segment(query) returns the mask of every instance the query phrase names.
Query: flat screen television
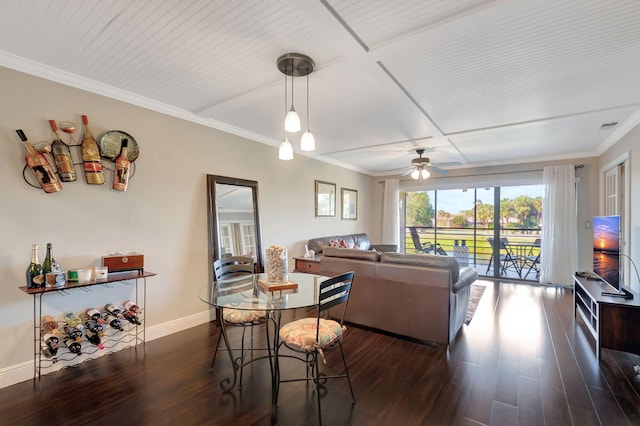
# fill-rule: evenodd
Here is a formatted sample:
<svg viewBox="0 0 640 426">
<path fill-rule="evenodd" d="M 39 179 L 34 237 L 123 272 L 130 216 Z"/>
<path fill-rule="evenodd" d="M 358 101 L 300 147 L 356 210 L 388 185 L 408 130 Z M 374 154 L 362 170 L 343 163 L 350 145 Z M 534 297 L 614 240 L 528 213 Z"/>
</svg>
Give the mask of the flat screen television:
<svg viewBox="0 0 640 426">
<path fill-rule="evenodd" d="M 593 272 L 602 280 L 619 292 L 623 291 L 622 284 L 620 278 L 621 273 L 620 266 L 620 241 L 621 237 L 620 230 L 620 216 L 597 216 L 593 218 Z"/>
</svg>

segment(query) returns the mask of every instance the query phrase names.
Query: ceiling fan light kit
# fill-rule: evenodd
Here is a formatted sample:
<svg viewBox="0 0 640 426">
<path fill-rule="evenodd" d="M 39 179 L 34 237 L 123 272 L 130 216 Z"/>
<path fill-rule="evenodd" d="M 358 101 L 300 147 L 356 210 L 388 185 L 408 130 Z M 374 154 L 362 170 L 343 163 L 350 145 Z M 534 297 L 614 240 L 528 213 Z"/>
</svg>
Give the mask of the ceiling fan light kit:
<svg viewBox="0 0 640 426">
<path fill-rule="evenodd" d="M 425 153 L 425 148 L 420 148 L 415 150 L 419 157 L 412 159 L 411 164 L 411 168 L 401 175 L 403 176 L 410 175 L 412 179 L 421 181 L 428 179 L 431 175 L 430 169 L 436 172 L 441 173 L 447 173 L 447 171 L 440 168 L 430 162 L 430 158 L 421 156 Z"/>
<path fill-rule="evenodd" d="M 287 111 L 287 76 L 291 76 L 291 86 L 292 100 L 290 109 L 286 113 L 285 118 L 284 129 L 286 133 L 298 133 L 301 129 L 301 120 L 293 105 L 294 99 L 294 77 L 307 76 L 307 129 L 302 136 L 301 141 L 301 150 L 306 151 L 311 151 L 315 150 L 315 139 L 309 128 L 309 89 L 308 76 L 314 69 L 315 64 L 311 58 L 305 55 L 297 53 L 288 53 L 281 56 L 277 59 L 277 67 L 285 76 L 285 111 Z M 292 150 L 289 159 L 293 159 L 293 149 L 286 136 L 284 142 L 280 145 L 279 158 L 282 159 L 282 152 L 284 149 L 287 158 L 289 157 L 288 150 Z"/>
</svg>

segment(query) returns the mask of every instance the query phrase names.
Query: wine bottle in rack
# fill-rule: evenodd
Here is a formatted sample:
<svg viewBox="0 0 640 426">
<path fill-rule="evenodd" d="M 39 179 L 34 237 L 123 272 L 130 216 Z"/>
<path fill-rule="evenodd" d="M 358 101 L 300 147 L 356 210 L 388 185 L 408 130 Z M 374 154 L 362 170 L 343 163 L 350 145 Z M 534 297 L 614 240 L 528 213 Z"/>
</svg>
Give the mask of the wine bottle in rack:
<svg viewBox="0 0 640 426">
<path fill-rule="evenodd" d="M 64 182 L 69 182 L 76 181 L 77 179 L 69 147 L 61 140 L 55 120 L 49 120 L 50 127 L 54 134 L 54 139 L 51 146 L 60 179 Z"/>
<path fill-rule="evenodd" d="M 59 345 L 59 341 L 58 337 L 50 333 L 46 333 L 42 338 L 42 344 L 43 352 L 47 358 L 51 358 L 57 355 Z M 46 347 L 46 352 L 44 351 Z"/>
<path fill-rule="evenodd" d="M 107 303 L 104 307 L 105 311 L 114 315 L 120 319 L 124 319 L 124 316 L 121 309 L 116 306 L 116 305 Z"/>
<path fill-rule="evenodd" d="M 41 322 L 41 326 L 42 330 L 45 334 L 49 334 L 50 333 L 56 336 L 60 334 L 60 333 L 57 321 L 54 320 L 53 317 L 49 316 L 50 315 L 46 315 L 42 317 Z"/>
<path fill-rule="evenodd" d="M 123 324 L 121 320 L 116 316 L 115 315 L 110 313 L 106 313 L 105 317 L 105 321 L 112 327 L 121 331 L 123 331 Z"/>
<path fill-rule="evenodd" d="M 128 158 L 128 139 L 124 138 L 121 143 L 121 151 L 119 155 L 115 160 L 114 174 L 112 186 L 114 190 L 122 191 L 126 191 L 128 183 L 131 164 L 130 160 Z"/>
<path fill-rule="evenodd" d="M 97 322 L 101 324 L 105 323 L 104 319 L 101 313 L 98 309 L 92 308 L 90 308 L 86 310 L 86 314 L 88 318 Z"/>
<path fill-rule="evenodd" d="M 67 312 L 63 314 L 64 320 L 69 326 L 81 329 L 84 327 L 81 320 L 75 313 L 71 312 Z"/>
<path fill-rule="evenodd" d="M 140 325 L 142 324 L 139 319 L 138 315 L 134 312 L 130 310 L 125 310 L 123 314 L 125 319 L 132 323 L 133 324 Z"/>
<path fill-rule="evenodd" d="M 102 336 L 104 333 L 103 329 L 104 331 L 103 325 L 92 319 L 87 319 L 89 320 L 85 321 L 85 325 L 86 329 L 93 333 Z"/>
<path fill-rule="evenodd" d="M 42 266 L 39 261 L 38 256 L 38 245 L 33 243 L 32 248 L 32 256 L 31 261 L 26 271 L 26 276 L 27 288 L 36 288 L 43 287 L 45 283 Z"/>
<path fill-rule="evenodd" d="M 104 349 L 104 345 L 102 344 L 100 335 L 89 330 L 85 332 L 85 336 L 90 343 L 96 346 L 100 349 Z"/>
<path fill-rule="evenodd" d="M 51 360 L 53 363 L 57 362 L 57 347 L 55 351 L 49 346 L 44 342 L 41 342 L 41 350 L 44 357 Z"/>
<path fill-rule="evenodd" d="M 78 342 L 80 343 L 82 340 L 82 336 L 83 334 L 80 328 L 70 326 L 69 324 L 65 324 L 63 328 L 67 338 L 74 339 Z"/>
<path fill-rule="evenodd" d="M 81 343 L 76 340 L 76 339 L 68 337 L 64 339 L 64 343 L 70 352 L 79 355 L 82 353 L 82 348 Z"/>
<path fill-rule="evenodd" d="M 25 145 L 27 150 L 25 160 L 28 166 L 37 180 L 41 188 L 47 193 L 51 193 L 61 191 L 62 187 L 46 157 L 41 153 L 37 152 L 33 146 L 28 140 L 22 129 L 18 129 L 16 132 Z"/>
<path fill-rule="evenodd" d="M 141 310 L 138 305 L 133 302 L 134 301 L 127 300 L 122 303 L 122 307 L 126 310 L 128 310 L 132 311 L 137 314 L 139 314 Z"/>
<path fill-rule="evenodd" d="M 104 177 L 102 169 L 102 164 L 100 160 L 100 155 L 98 146 L 89 128 L 88 119 L 86 115 L 82 115 L 82 118 L 85 129 L 83 140 L 81 144 L 81 149 L 84 168 L 85 179 L 87 184 L 104 184 Z"/>
</svg>

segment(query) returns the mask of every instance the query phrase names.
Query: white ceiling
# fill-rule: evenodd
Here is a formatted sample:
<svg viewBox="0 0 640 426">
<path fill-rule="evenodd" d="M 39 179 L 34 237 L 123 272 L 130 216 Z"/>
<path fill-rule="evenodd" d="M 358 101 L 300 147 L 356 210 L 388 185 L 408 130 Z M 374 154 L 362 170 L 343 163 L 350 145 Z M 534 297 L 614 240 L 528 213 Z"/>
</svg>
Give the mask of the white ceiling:
<svg viewBox="0 0 640 426">
<path fill-rule="evenodd" d="M 426 148 L 432 162 L 450 167 L 478 166 L 598 155 L 640 121 L 640 0 L 233 0 L 0 0 L 0 65 L 100 93 L 277 146 L 283 138 L 284 77 L 276 67 L 276 59 L 284 53 L 297 52 L 311 56 L 317 65 L 310 80 L 310 126 L 316 138 L 317 151 L 309 155 L 374 175 L 397 173 L 408 166 L 418 147 Z M 305 123 L 305 78 L 295 78 L 295 104 Z M 619 124 L 603 130 L 600 125 L 612 122 Z M 300 135 L 289 136 L 295 147 Z"/>
</svg>

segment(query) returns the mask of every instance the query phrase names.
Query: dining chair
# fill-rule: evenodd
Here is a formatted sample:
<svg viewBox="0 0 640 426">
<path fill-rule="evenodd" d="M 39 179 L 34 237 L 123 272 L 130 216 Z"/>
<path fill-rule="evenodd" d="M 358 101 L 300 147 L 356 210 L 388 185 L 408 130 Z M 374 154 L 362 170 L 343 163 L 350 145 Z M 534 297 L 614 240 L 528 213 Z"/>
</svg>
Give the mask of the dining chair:
<svg viewBox="0 0 640 426">
<path fill-rule="evenodd" d="M 221 329 L 217 340 L 211 364 L 210 371 L 213 371 L 216 358 L 219 348 L 221 339 L 226 332 L 226 326 L 242 327 L 240 355 L 234 359 L 234 368 L 240 369 L 239 389 L 242 388 L 243 367 L 245 363 L 245 356 L 248 351 L 253 357 L 253 327 L 264 324 L 269 320 L 265 310 L 245 310 L 230 308 L 220 308 L 217 312 L 218 323 Z M 216 279 L 217 291 L 241 291 L 243 286 L 253 286 L 253 281 L 239 281 L 230 279 L 245 276 L 250 277 L 254 272 L 254 261 L 252 257 L 242 256 L 226 256 L 214 262 L 214 271 Z M 245 333 L 248 327 L 250 331 L 249 348 L 245 351 Z"/>
<path fill-rule="evenodd" d="M 345 330 L 344 319 L 354 275 L 352 271 L 322 281 L 319 286 L 319 299 L 316 307 L 317 312 L 316 316 L 299 319 L 286 324 L 280 328 L 279 333 L 280 342 L 276 348 L 276 356 L 278 356 L 282 345 L 301 356 L 291 355 L 284 356 L 298 359 L 306 364 L 306 378 L 278 380 L 278 386 L 282 383 L 287 382 L 306 381 L 306 386 L 309 386 L 309 380 L 313 382 L 317 400 L 319 424 L 322 425 L 322 416 L 320 392 L 320 386 L 329 379 L 338 378 L 347 378 L 353 405 L 355 402 L 355 398 L 342 345 Z M 339 347 L 344 368 L 342 373 L 334 375 L 327 375 L 319 371 L 320 358 L 326 365 L 325 353 Z M 335 320 L 329 318 L 329 309 L 332 309 L 332 316 L 338 312 L 340 317 Z"/>
</svg>

